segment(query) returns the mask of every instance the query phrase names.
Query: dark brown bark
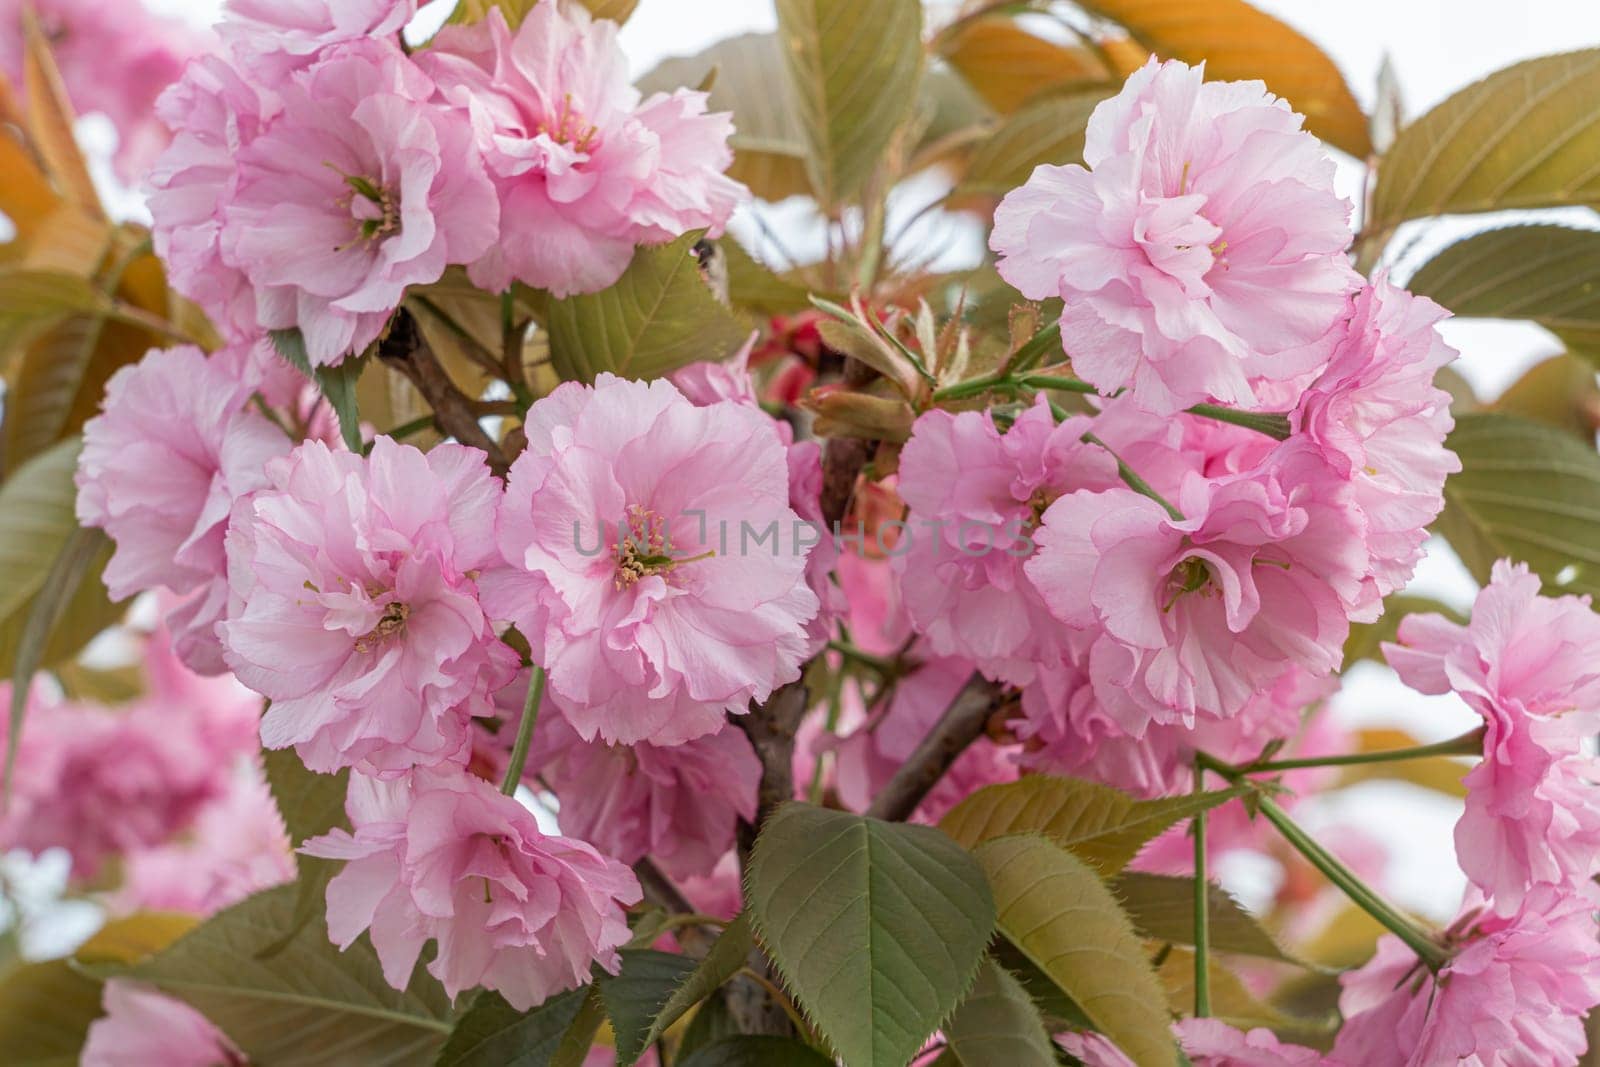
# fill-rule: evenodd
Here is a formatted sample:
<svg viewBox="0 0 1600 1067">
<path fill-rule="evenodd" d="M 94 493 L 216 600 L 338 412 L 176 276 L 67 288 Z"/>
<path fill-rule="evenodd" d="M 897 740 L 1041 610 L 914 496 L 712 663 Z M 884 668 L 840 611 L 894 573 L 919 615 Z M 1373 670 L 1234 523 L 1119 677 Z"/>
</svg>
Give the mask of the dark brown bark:
<svg viewBox="0 0 1600 1067">
<path fill-rule="evenodd" d="M 866 814 L 871 817 L 891 821 L 905 820 L 961 754 L 984 733 L 987 722 L 1001 703 L 1001 691 L 998 685 L 975 672 L 938 722 L 874 799 Z"/>
<path fill-rule="evenodd" d="M 456 387 L 428 345 L 410 312 L 402 308 L 392 319 L 388 333 L 379 344 L 377 356 L 382 362 L 405 376 L 429 404 L 438 430 L 463 444 L 486 452 L 491 470 L 503 476 L 510 463 L 500 446 L 479 424 L 475 402 Z"/>
</svg>

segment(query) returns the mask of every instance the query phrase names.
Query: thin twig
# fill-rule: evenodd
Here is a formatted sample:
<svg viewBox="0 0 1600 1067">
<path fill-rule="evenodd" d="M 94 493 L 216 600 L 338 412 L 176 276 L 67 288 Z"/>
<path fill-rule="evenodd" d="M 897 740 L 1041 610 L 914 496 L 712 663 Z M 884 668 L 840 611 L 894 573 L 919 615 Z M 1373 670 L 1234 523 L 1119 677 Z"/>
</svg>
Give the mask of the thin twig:
<svg viewBox="0 0 1600 1067">
<path fill-rule="evenodd" d="M 485 451 L 492 471 L 502 475 L 510 465 L 501 447 L 481 426 L 474 411 L 474 402 L 455 386 L 424 339 L 414 317 L 403 307 L 392 320 L 389 334 L 380 342 L 377 355 L 381 361 L 405 376 L 418 390 L 433 410 L 435 422 L 441 432 L 468 446 Z"/>
<path fill-rule="evenodd" d="M 935 725 L 874 799 L 866 813 L 870 817 L 891 821 L 907 819 L 957 758 L 984 733 L 985 726 L 1000 702 L 1000 686 L 975 672 Z"/>
</svg>

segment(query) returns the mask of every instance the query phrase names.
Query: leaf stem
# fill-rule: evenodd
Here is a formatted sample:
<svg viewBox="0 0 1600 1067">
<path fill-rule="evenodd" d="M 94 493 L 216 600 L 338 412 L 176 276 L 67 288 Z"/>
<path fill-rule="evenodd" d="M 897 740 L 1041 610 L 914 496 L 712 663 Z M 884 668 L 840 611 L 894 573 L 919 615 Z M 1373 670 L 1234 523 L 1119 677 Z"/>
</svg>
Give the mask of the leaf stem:
<svg viewBox="0 0 1600 1067">
<path fill-rule="evenodd" d="M 1443 756 L 1481 754 L 1485 729 L 1481 727 L 1451 739 L 1435 743 L 1407 748 L 1366 753 L 1359 753 L 1265 761 L 1239 767 L 1240 772 L 1245 774 L 1264 773 L 1307 768 L 1377 764 Z"/>
<path fill-rule="evenodd" d="M 847 660 L 856 662 L 873 670 L 885 677 L 891 676 L 897 672 L 897 664 L 886 658 L 869 653 L 853 644 L 839 640 L 831 640 L 826 643 L 828 649 L 839 654 Z"/>
<path fill-rule="evenodd" d="M 1211 1013 L 1209 979 L 1209 916 L 1206 833 L 1206 812 L 1200 811 L 1192 819 L 1192 829 L 1194 844 L 1194 938 L 1195 962 L 1194 987 L 1194 1015 L 1198 1018 L 1208 1017 Z M 1203 767 L 1197 756 L 1194 777 L 1193 792 L 1198 794 L 1204 791 Z"/>
<path fill-rule="evenodd" d="M 514 795 L 521 781 L 541 703 L 546 680 L 546 671 L 540 666 L 534 664 L 517 734 L 504 780 L 500 791 L 509 797 Z"/>
<path fill-rule="evenodd" d="M 1437 972 L 1450 958 L 1450 954 L 1430 936 L 1415 925 L 1293 821 L 1288 814 L 1258 787 L 1254 802 L 1258 811 L 1270 821 L 1289 844 L 1298 851 L 1354 903 L 1402 940 L 1432 972 Z M 1203 753 L 1196 755 L 1199 764 L 1236 783 L 1248 782 L 1243 771 Z"/>
<path fill-rule="evenodd" d="M 1128 487 L 1158 503 L 1174 521 L 1182 521 L 1184 517 L 1182 513 L 1139 476 L 1109 445 L 1092 433 L 1086 433 L 1081 440 L 1105 449 L 1116 461 L 1120 477 Z"/>
</svg>

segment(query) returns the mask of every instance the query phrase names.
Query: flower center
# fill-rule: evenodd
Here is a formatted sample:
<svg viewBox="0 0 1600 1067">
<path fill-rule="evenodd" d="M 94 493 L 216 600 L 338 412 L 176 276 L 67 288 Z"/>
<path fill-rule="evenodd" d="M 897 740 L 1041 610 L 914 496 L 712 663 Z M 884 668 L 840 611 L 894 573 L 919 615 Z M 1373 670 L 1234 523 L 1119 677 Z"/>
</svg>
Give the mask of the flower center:
<svg viewBox="0 0 1600 1067">
<path fill-rule="evenodd" d="M 403 631 L 410 612 L 409 605 L 401 602 L 393 602 L 387 606 L 383 614 L 371 631 L 356 640 L 355 648 L 358 652 L 367 653 L 378 643 Z"/>
<path fill-rule="evenodd" d="M 1170 572 L 1166 588 L 1169 596 L 1162 610 L 1169 612 L 1179 599 L 1188 593 L 1199 592 L 1206 596 L 1211 587 L 1211 572 L 1206 563 L 1197 557 L 1188 557 L 1182 561 Z"/>
<path fill-rule="evenodd" d="M 357 175 L 341 175 L 351 192 L 340 200 L 340 204 L 348 209 L 355 226 L 355 233 L 351 241 L 338 250 L 342 250 L 363 242 L 378 242 L 400 231 L 401 225 L 398 206 L 393 195 L 370 178 Z"/>
<path fill-rule="evenodd" d="M 585 117 L 573 107 L 572 93 L 567 93 L 554 117 L 540 122 L 536 130 L 551 137 L 556 143 L 569 145 L 577 152 L 589 152 L 597 143 L 599 131 L 597 126 L 586 123 Z"/>
<path fill-rule="evenodd" d="M 693 557 L 672 556 L 666 521 L 654 511 L 635 505 L 628 507 L 626 526 L 620 531 L 615 549 L 617 569 L 614 585 L 618 590 L 630 586 L 645 577 L 668 574 L 681 565 L 709 558 L 716 554 L 712 549 Z"/>
</svg>

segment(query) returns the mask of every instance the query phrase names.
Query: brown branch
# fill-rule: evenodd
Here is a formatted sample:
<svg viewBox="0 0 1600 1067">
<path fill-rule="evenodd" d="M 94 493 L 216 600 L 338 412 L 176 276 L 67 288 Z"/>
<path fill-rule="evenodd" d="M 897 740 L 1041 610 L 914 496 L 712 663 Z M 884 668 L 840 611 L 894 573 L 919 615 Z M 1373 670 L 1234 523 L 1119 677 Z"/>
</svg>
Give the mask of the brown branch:
<svg viewBox="0 0 1600 1067">
<path fill-rule="evenodd" d="M 803 681 L 796 681 L 779 689 L 763 704 L 752 707 L 748 714 L 732 717 L 732 722 L 747 735 L 763 769 L 758 795 L 757 815 L 753 823 L 741 822 L 738 843 L 742 860 L 748 853 L 756 834 L 770 813 L 783 803 L 794 798 L 792 757 L 796 733 L 809 704 L 809 693 Z"/>
<path fill-rule="evenodd" d="M 866 813 L 869 817 L 890 821 L 906 820 L 965 749 L 984 733 L 987 721 L 1000 704 L 1000 686 L 974 673 L 937 723 L 874 799 Z"/>
<path fill-rule="evenodd" d="M 647 857 L 635 863 L 633 869 L 640 882 L 645 901 L 656 905 L 674 914 L 691 914 L 698 911 L 676 885 L 652 860 Z M 674 934 L 688 955 L 703 959 L 716 938 L 716 933 L 700 925 L 687 925 L 674 930 Z"/>
<path fill-rule="evenodd" d="M 487 455 L 490 467 L 496 474 L 504 474 L 510 463 L 500 446 L 479 424 L 474 401 L 461 392 L 449 377 L 426 342 L 412 314 L 403 307 L 393 318 L 388 333 L 379 345 L 377 355 L 381 362 L 402 374 L 414 385 L 431 407 L 436 425 L 440 432 L 468 446 L 480 449 Z"/>
</svg>

